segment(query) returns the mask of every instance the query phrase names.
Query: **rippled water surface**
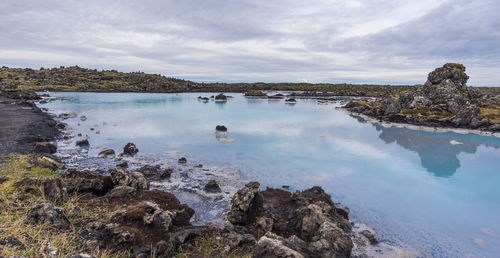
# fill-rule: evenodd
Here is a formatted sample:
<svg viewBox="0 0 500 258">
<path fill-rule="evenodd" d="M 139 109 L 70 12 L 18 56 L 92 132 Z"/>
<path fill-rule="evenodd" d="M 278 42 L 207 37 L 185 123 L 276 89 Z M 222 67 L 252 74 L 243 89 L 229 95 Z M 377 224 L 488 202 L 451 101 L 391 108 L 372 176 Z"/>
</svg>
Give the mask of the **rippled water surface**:
<svg viewBox="0 0 500 258">
<path fill-rule="evenodd" d="M 119 153 L 127 141 L 135 142 L 143 155 L 187 157 L 190 164 L 200 163 L 213 166 L 234 168 L 242 179 L 260 181 L 263 187 L 279 187 L 289 185 L 291 191 L 304 189 L 316 185 L 322 186 L 334 199 L 350 208 L 352 220 L 370 225 L 375 230 L 379 238 L 388 242 L 416 249 L 427 256 L 497 256 L 500 252 L 500 138 L 484 136 L 420 131 L 393 127 L 389 128 L 374 125 L 335 109 L 340 104 L 320 105 L 312 100 L 301 100 L 295 105 L 285 104 L 283 100 L 245 99 L 241 94 L 234 94 L 226 103 L 200 102 L 196 98 L 213 94 L 63 93 L 50 94 L 66 100 L 41 104 L 55 113 L 74 112 L 87 117 L 87 121 L 80 121 L 79 117 L 65 120 L 78 134 L 88 135 L 92 147 L 87 155 L 94 158 L 103 147 L 112 148 Z M 214 133 L 215 125 L 226 125 L 230 134 L 225 139 L 217 138 Z"/>
</svg>

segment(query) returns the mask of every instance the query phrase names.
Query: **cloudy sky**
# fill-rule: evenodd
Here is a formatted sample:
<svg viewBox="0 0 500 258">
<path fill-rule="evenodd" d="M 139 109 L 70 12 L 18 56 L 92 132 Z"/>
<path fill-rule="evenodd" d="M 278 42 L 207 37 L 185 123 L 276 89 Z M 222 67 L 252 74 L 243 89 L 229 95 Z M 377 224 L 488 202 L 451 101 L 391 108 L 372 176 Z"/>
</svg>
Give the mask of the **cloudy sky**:
<svg viewBox="0 0 500 258">
<path fill-rule="evenodd" d="M 136 1 L 72 0 L 53 1 L 49 0 L 1 0 L 0 5 L 0 65 L 31 68 L 77 65 L 90 68 L 149 72 L 198 81 L 206 81 L 325 82 L 404 84 L 423 83 L 431 70 L 448 62 L 464 63 L 470 76 L 469 85 L 500 86 L 500 0 L 421 0 L 417 1 L 391 0 L 186 0 L 179 1 L 159 0 Z"/>
</svg>

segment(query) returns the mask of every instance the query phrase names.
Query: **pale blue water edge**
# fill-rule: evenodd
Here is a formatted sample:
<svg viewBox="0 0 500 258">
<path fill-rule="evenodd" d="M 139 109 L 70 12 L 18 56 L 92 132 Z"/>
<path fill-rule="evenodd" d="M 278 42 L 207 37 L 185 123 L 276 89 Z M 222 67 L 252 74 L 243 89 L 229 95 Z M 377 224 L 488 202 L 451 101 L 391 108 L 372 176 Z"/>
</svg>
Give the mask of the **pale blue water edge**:
<svg viewBox="0 0 500 258">
<path fill-rule="evenodd" d="M 214 95 L 205 93 L 161 94 L 121 93 L 50 93 L 67 101 L 39 105 L 55 112 L 75 112 L 88 118 L 84 123 L 78 118 L 65 120 L 78 133 L 89 134 L 92 146 L 105 145 L 119 152 L 127 142 L 134 142 L 143 154 L 161 155 L 169 151 L 178 151 L 192 163 L 236 167 L 242 179 L 259 181 L 263 187 L 279 187 L 290 184 L 290 191 L 301 190 L 319 184 L 337 201 L 350 208 L 352 220 L 367 224 L 373 228 L 381 240 L 416 249 L 426 256 L 461 257 L 494 257 L 500 254 L 500 138 L 467 134 L 427 132 L 400 128 L 386 128 L 366 123 L 334 108 L 340 104 L 320 105 L 313 100 L 301 100 L 295 105 L 285 104 L 283 100 L 246 99 L 240 94 L 227 94 L 235 97 L 224 103 L 198 102 L 196 97 Z M 228 126 L 230 142 L 219 142 L 213 132 L 217 124 Z M 88 155 L 95 157 L 100 150 L 90 148 Z M 90 131 L 91 126 L 101 132 Z"/>
</svg>

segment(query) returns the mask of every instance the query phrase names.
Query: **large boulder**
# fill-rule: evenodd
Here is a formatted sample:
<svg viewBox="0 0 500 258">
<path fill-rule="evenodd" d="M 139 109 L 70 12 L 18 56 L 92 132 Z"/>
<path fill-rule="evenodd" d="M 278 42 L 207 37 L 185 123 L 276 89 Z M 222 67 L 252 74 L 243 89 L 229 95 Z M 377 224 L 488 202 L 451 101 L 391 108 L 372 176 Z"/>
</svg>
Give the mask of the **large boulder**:
<svg viewBox="0 0 500 258">
<path fill-rule="evenodd" d="M 232 204 L 231 209 L 227 217 L 228 221 L 236 225 L 245 225 L 247 222 L 248 216 L 251 210 L 252 209 L 256 208 L 256 203 L 260 196 L 260 184 L 257 182 L 251 182 L 246 184 L 244 188 L 240 189 L 233 197 L 231 203 Z"/>
<path fill-rule="evenodd" d="M 481 95 L 479 91 L 466 85 L 469 76 L 465 72 L 465 67 L 461 64 L 448 63 L 441 67 L 437 68 L 428 75 L 428 78 L 424 85 L 414 87 L 396 96 L 388 96 L 369 103 L 365 101 L 352 101 L 345 106 L 346 109 L 384 120 L 432 126 L 447 126 L 467 128 L 486 128 L 492 124 L 481 117 L 480 110 L 478 106 L 481 101 Z"/>
<path fill-rule="evenodd" d="M 232 206 L 227 218 L 237 229 L 239 224 L 255 237 L 264 235 L 265 237 L 260 239 L 254 253 L 254 257 L 349 257 L 354 244 L 350 237 L 352 225 L 348 219 L 348 212 L 342 207 L 337 208 L 327 193 L 320 187 L 315 187 L 294 193 L 278 189 L 269 188 L 264 191 L 260 191 L 258 183 L 254 182 L 248 184 L 234 195 L 232 202 Z"/>
</svg>

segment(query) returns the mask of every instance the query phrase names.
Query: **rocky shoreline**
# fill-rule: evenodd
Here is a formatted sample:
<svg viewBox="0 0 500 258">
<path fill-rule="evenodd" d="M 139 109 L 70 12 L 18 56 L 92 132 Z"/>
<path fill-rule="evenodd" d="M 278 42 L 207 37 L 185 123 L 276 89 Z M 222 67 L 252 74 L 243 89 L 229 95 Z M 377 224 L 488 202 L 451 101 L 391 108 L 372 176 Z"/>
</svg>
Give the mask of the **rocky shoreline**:
<svg viewBox="0 0 500 258">
<path fill-rule="evenodd" d="M 372 229 L 358 226 L 349 221 L 349 210 L 333 203 L 330 196 L 318 187 L 292 193 L 282 189 L 268 188 L 262 191 L 258 182 L 249 182 L 232 196 L 225 224 L 221 226 L 194 226 L 191 221 L 196 211 L 181 202 L 174 194 L 156 189 L 155 182 L 174 180 L 176 173 L 186 173 L 147 164 L 139 168 L 127 169 L 127 163 L 123 162 L 107 170 L 64 169 L 65 164 L 54 154 L 57 145 L 50 142 L 56 139 L 64 126 L 34 106 L 28 109 L 38 116 L 19 116 L 27 122 L 49 121 L 37 131 L 27 131 L 38 136 L 49 127 L 51 134 L 42 139 L 45 147 L 41 149 L 39 141 L 30 142 L 31 146 L 22 150 L 29 155 L 11 154 L 2 157 L 0 164 L 0 188 L 5 195 L 0 198 L 0 204 L 4 207 L 2 216 L 17 215 L 11 219 L 16 223 L 3 222 L 0 232 L 0 244 L 3 248 L 2 255 L 66 257 L 98 257 L 105 255 L 140 257 L 204 256 L 209 257 L 367 257 L 406 253 L 402 249 L 378 242 Z M 209 181 L 203 188 L 208 195 L 217 195 L 222 190 L 217 181 Z M 136 146 L 130 143 L 124 147 L 122 157 L 134 157 L 138 151 Z M 25 99 L 11 105 L 22 107 L 33 104 L 30 100 Z M 18 152 L 16 148 L 4 148 L 4 154 Z M 41 230 L 43 235 L 31 237 Z M 18 225 L 25 225 L 21 231 Z M 71 137 L 63 134 L 58 137 Z M 19 123 L 19 127 L 27 126 Z"/>
<path fill-rule="evenodd" d="M 443 67 L 437 68 L 429 74 L 426 83 L 395 95 L 391 95 L 371 101 L 361 100 L 351 101 L 343 107 L 350 112 L 361 114 L 382 121 L 428 127 L 441 128 L 468 129 L 483 132 L 489 132 L 493 134 L 500 132 L 500 95 L 483 94 L 478 90 L 466 85 L 469 78 L 465 71 L 465 67 L 460 64 L 447 63 Z"/>
</svg>

